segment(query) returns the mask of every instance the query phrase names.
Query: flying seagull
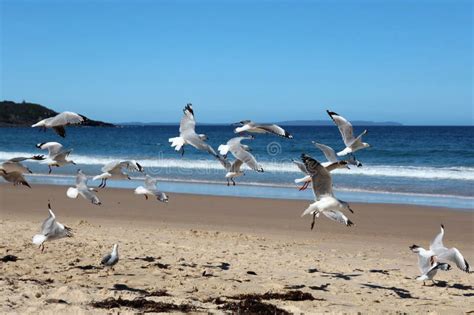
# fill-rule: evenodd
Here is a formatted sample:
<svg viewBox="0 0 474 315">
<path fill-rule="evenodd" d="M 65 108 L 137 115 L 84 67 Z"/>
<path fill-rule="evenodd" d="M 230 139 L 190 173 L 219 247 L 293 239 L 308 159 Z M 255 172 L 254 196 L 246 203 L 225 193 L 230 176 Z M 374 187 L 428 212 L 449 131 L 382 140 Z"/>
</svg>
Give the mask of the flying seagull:
<svg viewBox="0 0 474 315">
<path fill-rule="evenodd" d="M 0 168 L 0 176 L 4 178 L 7 182 L 11 182 L 15 186 L 19 185 L 23 185 L 28 187 L 31 188 L 31 187 L 22 174 L 22 173 L 14 171 L 12 172 L 7 172 L 2 168 Z"/>
<path fill-rule="evenodd" d="M 171 142 L 171 147 L 174 147 L 176 151 L 181 151 L 181 154 L 184 155 L 184 145 L 190 145 L 201 151 L 207 152 L 216 158 L 220 160 L 220 157 L 210 145 L 205 142 L 207 140 L 207 136 L 203 134 L 196 134 L 195 129 L 196 122 L 195 120 L 193 108 L 191 103 L 188 103 L 185 107 L 183 111 L 184 114 L 180 122 L 180 126 L 179 130 L 180 134 L 179 137 L 169 138 L 169 142 Z"/>
<path fill-rule="evenodd" d="M 36 245 L 38 245 L 42 252 L 45 250 L 44 242 L 73 236 L 72 229 L 56 221 L 56 217 L 51 208 L 50 202 L 48 204 L 49 216 L 42 224 L 40 234 L 34 235 L 32 242 Z"/>
<path fill-rule="evenodd" d="M 326 158 L 328 162 L 322 163 L 322 165 L 326 167 L 329 164 L 337 162 L 339 160 L 334 149 L 329 146 L 319 143 L 312 141 L 313 145 L 317 148 L 322 151 Z M 346 159 L 347 164 L 353 165 L 358 167 L 362 167 L 362 163 L 356 159 L 356 158 L 353 154 L 349 154 L 349 159 Z"/>
<path fill-rule="evenodd" d="M 226 175 L 226 179 L 231 179 L 234 185 L 236 185 L 232 178 L 239 176 L 243 174 L 240 170 L 241 165 L 245 164 L 251 169 L 258 172 L 264 172 L 262 165 L 258 164 L 255 158 L 249 151 L 251 151 L 247 145 L 240 144 L 242 140 L 251 139 L 255 138 L 252 136 L 244 136 L 240 137 L 235 137 L 231 139 L 225 144 L 220 145 L 218 149 L 221 155 L 225 158 L 230 151 L 235 158 L 241 162 L 235 162 L 228 167 L 228 172 Z"/>
<path fill-rule="evenodd" d="M 29 160 L 40 161 L 45 159 L 43 155 L 33 155 L 35 156 L 27 157 L 18 157 L 10 159 L 2 163 L 0 167 L 1 168 L 7 172 L 7 173 L 16 172 L 23 174 L 28 173 L 32 173 L 32 172 L 28 167 L 24 166 L 21 162 Z"/>
<path fill-rule="evenodd" d="M 235 125 L 240 125 L 239 127 L 235 128 L 234 132 L 237 133 L 247 132 L 254 133 L 269 133 L 274 134 L 278 136 L 288 138 L 292 140 L 293 136 L 281 127 L 275 124 L 262 124 L 256 123 L 250 120 L 244 120 L 234 124 Z"/>
<path fill-rule="evenodd" d="M 419 281 L 423 281 L 423 285 L 425 285 L 425 281 L 430 280 L 435 284 L 435 282 L 433 279 L 439 269 L 440 270 L 447 271 L 451 269 L 450 265 L 446 263 L 440 263 L 436 260 L 436 256 L 434 256 L 428 251 L 415 245 L 410 246 L 411 251 L 418 255 L 418 262 L 419 268 L 422 274 L 415 279 Z"/>
<path fill-rule="evenodd" d="M 336 113 L 331 111 L 327 110 L 327 112 L 338 128 L 341 134 L 343 141 L 346 146 L 345 149 L 337 153 L 338 156 L 343 156 L 358 151 L 358 150 L 370 147 L 369 143 L 362 142 L 362 137 L 368 132 L 365 130 L 356 138 L 354 137 L 353 132 L 353 127 L 351 123 L 343 117 Z"/>
<path fill-rule="evenodd" d="M 134 160 L 129 160 L 125 161 L 114 161 L 107 164 L 100 169 L 103 173 L 94 177 L 93 176 L 93 180 L 101 179 L 101 183 L 98 188 L 105 188 L 107 183 L 107 179 L 126 179 L 130 180 L 131 179 L 129 175 L 123 172 L 123 168 L 128 170 L 133 171 L 143 172 L 144 170 L 140 164 Z"/>
<path fill-rule="evenodd" d="M 95 205 L 101 205 L 100 200 L 94 192 L 97 192 L 93 188 L 89 188 L 87 185 L 88 180 L 86 175 L 80 170 L 78 170 L 76 178 L 76 183 L 75 187 L 69 187 L 66 193 L 68 197 L 72 199 L 76 199 L 80 194 L 84 199 L 88 200 Z"/>
<path fill-rule="evenodd" d="M 454 248 L 446 248 L 443 243 L 444 231 L 444 225 L 441 225 L 440 229 L 440 233 L 432 240 L 429 250 L 427 250 L 417 245 L 412 245 L 410 248 L 412 251 L 418 254 L 420 269 L 424 274 L 427 264 L 426 260 L 433 260 L 430 262 L 430 266 L 433 266 L 434 262 L 439 262 L 443 263 L 450 262 L 455 263 L 458 268 L 463 271 L 470 273 L 470 266 L 458 249 Z M 431 280 L 434 275 L 429 279 L 419 279 L 422 280 Z M 422 264 L 424 267 L 422 270 Z"/>
<path fill-rule="evenodd" d="M 112 267 L 113 266 L 119 261 L 118 246 L 118 244 L 114 244 L 112 252 L 104 256 L 101 261 L 101 265 Z"/>
<path fill-rule="evenodd" d="M 305 154 L 302 154 L 302 160 L 308 173 L 312 179 L 315 202 L 309 205 L 309 207 L 303 212 L 302 216 L 309 214 L 313 214 L 313 221 L 312 219 L 311 229 L 313 229 L 316 217 L 318 217 L 321 213 L 330 219 L 348 226 L 352 226 L 353 222 L 346 217 L 340 210 L 348 210 L 353 213 L 353 212 L 348 203 L 338 199 L 334 196 L 332 184 L 332 178 L 327 168 L 322 165 L 316 160 Z M 338 163 L 346 163 L 342 161 L 337 162 Z"/>
<path fill-rule="evenodd" d="M 145 180 L 145 184 L 144 186 L 140 186 L 135 189 L 134 193 L 138 195 L 144 195 L 146 200 L 148 200 L 148 196 L 156 197 L 159 201 L 167 203 L 169 199 L 167 195 L 163 192 L 159 191 L 156 184 L 157 180 L 148 175 L 146 175 Z"/>
<path fill-rule="evenodd" d="M 295 184 L 303 183 L 303 186 L 299 187 L 300 192 L 301 191 L 307 189 L 307 188 L 312 181 L 312 176 L 308 171 L 304 163 L 300 161 L 294 160 L 291 161 L 298 167 L 298 169 L 306 175 L 302 178 L 298 178 L 294 180 Z M 343 160 L 339 161 L 336 160 L 335 162 L 325 162 L 320 164 L 327 169 L 330 172 L 336 169 L 343 168 L 348 168 L 347 166 L 348 162 Z"/>
<path fill-rule="evenodd" d="M 64 150 L 62 145 L 57 142 L 47 142 L 45 143 L 40 143 L 35 146 L 42 150 L 48 150 L 48 159 L 49 159 L 48 163 L 49 173 L 53 172 L 52 171 L 52 167 L 61 167 L 70 164 L 77 165 L 74 161 L 68 159 L 69 156 L 73 149 Z"/>
<path fill-rule="evenodd" d="M 76 113 L 67 111 L 57 114 L 56 116 L 44 119 L 35 124 L 32 125 L 32 127 L 40 127 L 40 130 L 44 130 L 44 132 L 47 128 L 51 128 L 60 136 L 65 138 L 66 133 L 65 126 L 70 125 L 75 125 L 80 124 L 84 122 L 84 118 L 80 115 Z"/>
</svg>

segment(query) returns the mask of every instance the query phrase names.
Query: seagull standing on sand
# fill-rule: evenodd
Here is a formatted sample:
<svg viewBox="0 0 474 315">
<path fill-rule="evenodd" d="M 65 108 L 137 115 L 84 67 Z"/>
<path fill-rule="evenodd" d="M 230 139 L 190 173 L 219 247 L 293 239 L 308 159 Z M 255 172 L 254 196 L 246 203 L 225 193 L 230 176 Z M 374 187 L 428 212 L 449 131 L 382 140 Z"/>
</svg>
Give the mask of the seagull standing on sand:
<svg viewBox="0 0 474 315">
<path fill-rule="evenodd" d="M 148 175 L 146 175 L 145 180 L 145 186 L 140 186 L 135 189 L 134 193 L 138 195 L 144 195 L 146 200 L 148 200 L 148 196 L 156 197 L 159 201 L 167 203 L 169 199 L 167 195 L 163 192 L 159 191 L 156 184 L 157 180 L 153 178 Z"/>
<path fill-rule="evenodd" d="M 92 188 L 87 187 L 87 180 L 88 182 L 87 176 L 80 170 L 78 170 L 76 180 L 76 185 L 77 186 L 68 188 L 67 193 L 66 193 L 68 197 L 72 199 L 76 199 L 77 198 L 79 194 L 85 199 L 90 201 L 95 205 L 101 205 L 101 203 L 99 199 L 95 193 L 93 192 L 97 192 Z"/>
<path fill-rule="evenodd" d="M 234 161 L 234 163 L 230 166 L 226 175 L 226 179 L 231 179 L 235 186 L 234 178 L 243 174 L 240 170 L 240 166 L 244 163 L 251 169 L 258 172 L 264 172 L 262 165 L 258 164 L 255 158 L 249 151 L 251 151 L 249 147 L 246 145 L 241 144 L 241 141 L 247 139 L 254 139 L 254 136 L 244 136 L 242 137 L 236 137 L 231 139 L 225 144 L 219 146 L 218 149 L 221 155 L 225 157 L 227 156 L 228 152 L 231 152 L 234 157 L 241 162 Z"/>
<path fill-rule="evenodd" d="M 47 128 L 51 128 L 61 137 L 65 138 L 66 133 L 65 126 L 70 125 L 75 125 L 80 124 L 84 122 L 84 118 L 80 115 L 76 113 L 67 111 L 56 115 L 56 116 L 44 119 L 35 124 L 32 125 L 32 127 L 40 127 L 40 130 L 46 131 Z"/>
<path fill-rule="evenodd" d="M 17 172 L 22 174 L 29 173 L 33 173 L 29 168 L 25 166 L 21 163 L 20 162 L 28 160 L 40 161 L 45 159 L 43 155 L 33 155 L 35 156 L 27 157 L 18 157 L 10 159 L 2 163 L 0 167 L 1 169 L 5 170 L 6 173 Z"/>
<path fill-rule="evenodd" d="M 338 156 L 343 156 L 358 151 L 358 150 L 370 147 L 369 143 L 362 142 L 362 137 L 368 132 L 365 130 L 356 138 L 354 138 L 353 131 L 353 127 L 351 123 L 343 117 L 336 113 L 331 111 L 327 110 L 327 112 L 338 128 L 342 136 L 342 138 L 346 147 L 345 149 L 337 153 Z"/>
<path fill-rule="evenodd" d="M 22 174 L 22 173 L 14 171 L 15 172 L 7 172 L 2 168 L 0 166 L 0 177 L 3 177 L 7 182 L 11 182 L 15 186 L 19 185 L 23 185 L 28 187 L 31 188 L 31 187 Z"/>
<path fill-rule="evenodd" d="M 210 145 L 205 142 L 207 140 L 207 136 L 203 134 L 197 134 L 195 131 L 195 127 L 196 123 L 193 110 L 191 103 L 188 103 L 185 107 L 183 111 L 184 115 L 180 122 L 180 126 L 179 130 L 180 134 L 179 137 L 169 138 L 169 142 L 171 142 L 171 147 L 174 147 L 176 151 L 181 151 L 181 154 L 184 155 L 184 145 L 190 145 L 197 149 L 202 151 L 207 152 L 219 160 L 221 158 Z"/>
<path fill-rule="evenodd" d="M 52 167 L 61 167 L 70 164 L 77 165 L 74 161 L 68 159 L 69 156 L 73 149 L 64 150 L 62 145 L 57 142 L 47 142 L 45 143 L 40 143 L 35 146 L 42 150 L 48 150 L 48 157 L 50 161 L 48 162 L 49 174 L 52 172 Z"/>
<path fill-rule="evenodd" d="M 240 125 L 239 127 L 235 128 L 234 132 L 237 133 L 247 132 L 252 133 L 269 133 L 274 134 L 281 137 L 292 139 L 294 137 L 281 127 L 275 124 L 262 124 L 256 123 L 250 120 L 244 120 L 234 124 L 235 125 Z"/>
<path fill-rule="evenodd" d="M 117 161 L 111 162 L 105 165 L 101 170 L 103 173 L 94 177 L 93 176 L 93 180 L 101 179 L 101 183 L 98 188 L 105 188 L 107 183 L 107 179 L 126 179 L 131 180 L 130 176 L 122 171 L 123 169 L 127 169 L 131 171 L 135 171 L 142 172 L 144 171 L 143 167 L 137 162 L 134 160 L 130 160 L 126 161 Z"/>
<path fill-rule="evenodd" d="M 113 266 L 119 261 L 118 246 L 118 244 L 114 244 L 112 252 L 104 256 L 101 261 L 101 265 L 112 267 Z"/>
<path fill-rule="evenodd" d="M 436 273 L 435 271 L 431 276 L 424 277 L 427 272 L 427 267 L 433 267 L 435 262 L 450 262 L 455 263 L 457 267 L 461 270 L 465 272 L 470 273 L 470 266 L 458 249 L 454 248 L 446 248 L 443 243 L 444 231 L 444 227 L 442 224 L 440 228 L 440 232 L 432 241 L 429 250 L 427 250 L 417 245 L 410 246 L 410 248 L 413 252 L 418 254 L 419 263 L 420 269 L 423 275 L 416 279 L 423 281 L 426 280 L 432 280 L 434 284 L 434 281 L 432 279 Z"/>
<path fill-rule="evenodd" d="M 353 222 L 346 217 L 340 210 L 348 210 L 353 213 L 353 212 L 348 203 L 345 202 L 336 198 L 333 193 L 332 178 L 329 171 L 316 160 L 305 154 L 302 154 L 302 160 L 309 175 L 311 175 L 313 185 L 313 191 L 315 199 L 314 203 L 310 204 L 308 208 L 303 212 L 302 216 L 309 214 L 313 214 L 313 221 L 312 219 L 311 229 L 313 229 L 316 217 L 319 217 L 320 212 L 330 219 L 348 226 L 352 226 Z M 339 161 L 338 163 L 345 163 L 347 162 Z"/>
<path fill-rule="evenodd" d="M 72 229 L 56 221 L 56 217 L 51 208 L 50 202 L 48 204 L 49 214 L 48 218 L 44 221 L 42 225 L 40 234 L 34 235 L 32 242 L 36 245 L 38 245 L 42 252 L 45 250 L 44 242 L 73 236 Z"/>
</svg>

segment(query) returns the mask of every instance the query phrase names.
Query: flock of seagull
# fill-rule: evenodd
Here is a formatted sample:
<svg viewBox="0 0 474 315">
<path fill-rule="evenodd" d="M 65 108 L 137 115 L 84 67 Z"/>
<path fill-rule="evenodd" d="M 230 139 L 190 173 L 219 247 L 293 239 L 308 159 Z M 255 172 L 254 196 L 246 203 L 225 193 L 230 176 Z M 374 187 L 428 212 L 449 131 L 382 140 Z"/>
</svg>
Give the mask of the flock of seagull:
<svg viewBox="0 0 474 315">
<path fill-rule="evenodd" d="M 368 133 L 366 129 L 355 138 L 352 125 L 347 119 L 332 111 L 326 111 L 338 128 L 345 146 L 341 151 L 337 152 L 332 148 L 321 143 L 313 142 L 314 146 L 322 151 L 328 161 L 322 163 L 306 154 L 301 154 L 301 160 L 292 160 L 305 177 L 295 179 L 295 184 L 301 184 L 300 190 L 307 189 L 311 183 L 315 200 L 303 211 L 302 216 L 312 215 L 311 229 L 314 228 L 316 218 L 322 214 L 332 220 L 348 226 L 355 225 L 344 213 L 355 213 L 348 203 L 337 198 L 334 193 L 331 172 L 336 169 L 350 169 L 350 165 L 362 168 L 362 164 L 353 153 L 371 146 L 367 143 L 362 141 L 362 137 Z M 256 172 L 264 172 L 263 167 L 258 163 L 249 146 L 241 142 L 254 139 L 253 134 L 269 133 L 288 139 L 293 139 L 292 135 L 278 125 L 256 123 L 250 120 L 244 120 L 235 124 L 234 132 L 239 135 L 220 145 L 216 151 L 207 142 L 208 136 L 196 133 L 196 122 L 192 104 L 187 104 L 183 110 L 184 114 L 180 122 L 179 136 L 168 139 L 172 148 L 184 155 L 186 146 L 191 146 L 212 156 L 222 165 L 226 172 L 225 176 L 228 186 L 237 184 L 234 179 L 244 174 L 243 165 Z M 81 196 L 95 205 L 102 205 L 97 195 L 98 189 L 106 187 L 108 180 L 116 180 L 131 179 L 128 172 L 136 172 L 145 173 L 144 186 L 137 187 L 133 193 L 144 196 L 148 200 L 149 196 L 163 202 L 168 202 L 168 195 L 157 188 L 157 180 L 146 174 L 144 168 L 136 160 L 112 161 L 101 168 L 102 173 L 91 179 L 101 181 L 97 188 L 88 186 L 88 178 L 81 170 L 77 171 L 75 186 L 67 189 L 66 196 L 74 199 Z M 450 262 L 455 263 L 458 268 L 466 272 L 470 272 L 470 266 L 457 248 L 447 248 L 443 246 L 444 227 L 442 224 L 441 231 L 430 244 L 429 251 L 415 244 L 409 248 L 418 255 L 419 267 L 422 274 L 416 278 L 425 284 L 426 279 L 432 281 L 438 270 L 451 270 Z M 42 161 L 46 159 L 43 154 L 29 157 L 15 157 L 0 164 L 0 176 L 15 185 L 22 185 L 32 188 L 23 176 L 32 172 L 29 168 L 23 165 L 23 161 Z M 72 236 L 72 229 L 58 222 L 48 202 L 49 217 L 43 222 L 40 233 L 33 237 L 33 242 L 44 252 L 44 242 Z M 66 134 L 66 126 L 84 123 L 84 117 L 74 112 L 63 112 L 53 117 L 42 120 L 32 126 L 44 131 L 49 128 L 64 138 Z M 48 150 L 47 163 L 50 175 L 53 167 L 61 167 L 69 164 L 76 165 L 69 157 L 73 149 L 65 149 L 58 141 L 36 144 L 37 149 Z M 106 255 L 100 263 L 106 266 L 113 266 L 119 261 L 118 244 L 114 244 L 112 252 Z M 229 151 L 234 158 L 233 162 L 228 159 Z"/>
</svg>

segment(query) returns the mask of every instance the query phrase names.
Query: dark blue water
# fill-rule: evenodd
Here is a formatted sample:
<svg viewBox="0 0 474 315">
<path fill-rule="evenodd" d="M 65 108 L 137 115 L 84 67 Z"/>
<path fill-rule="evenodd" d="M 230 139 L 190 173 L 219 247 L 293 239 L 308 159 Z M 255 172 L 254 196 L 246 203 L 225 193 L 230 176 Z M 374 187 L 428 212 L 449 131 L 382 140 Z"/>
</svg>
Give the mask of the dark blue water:
<svg viewBox="0 0 474 315">
<path fill-rule="evenodd" d="M 372 126 L 368 127 L 355 127 L 356 135 L 364 129 L 370 130 L 363 140 L 371 144 L 371 148 L 357 152 L 357 158 L 363 163 L 364 167 L 334 171 L 334 184 L 338 193 L 351 193 L 352 199 L 364 200 L 364 196 L 382 195 L 401 196 L 396 201 L 411 202 L 407 199 L 440 200 L 439 196 L 460 201 L 459 207 L 472 207 L 474 198 L 474 148 L 472 141 L 474 134 L 474 127 L 440 127 Z M 49 131 L 44 133 L 32 128 L 0 128 L 0 160 L 22 155 L 42 153 L 34 145 L 40 142 L 56 141 L 74 150 L 70 157 L 79 165 L 55 169 L 54 174 L 73 175 L 78 166 L 91 176 L 98 173 L 101 165 L 113 160 L 136 159 L 147 168 L 147 172 L 164 180 L 181 180 L 225 184 L 225 171 L 211 156 L 187 146 L 183 157 L 169 146 L 168 138 L 178 136 L 178 126 L 147 126 L 143 127 L 104 128 L 68 128 L 66 140 Z M 312 145 L 311 141 L 316 141 L 333 147 L 337 151 L 343 149 L 343 144 L 336 126 L 288 126 L 287 130 L 294 135 L 294 139 L 284 139 L 271 135 L 257 135 L 255 139 L 246 142 L 264 169 L 265 173 L 257 173 L 247 170 L 246 175 L 237 179 L 239 185 L 252 185 L 260 187 L 274 187 L 294 188 L 293 180 L 303 174 L 291 163 L 291 159 L 298 159 L 303 152 L 311 155 L 321 161 L 325 161 L 323 154 Z M 207 134 L 210 143 L 215 149 L 235 135 L 231 126 L 197 126 L 197 132 Z M 35 173 L 45 174 L 47 170 L 46 164 L 28 163 Z M 265 188 L 262 194 L 267 197 L 269 188 Z M 252 193 L 257 196 L 259 190 L 253 188 Z M 238 190 L 231 191 L 227 194 L 238 194 Z M 450 200 L 448 204 L 436 203 L 440 205 L 453 205 Z M 303 194 L 305 199 L 312 196 Z M 431 202 L 421 201 L 426 204 Z"/>
</svg>

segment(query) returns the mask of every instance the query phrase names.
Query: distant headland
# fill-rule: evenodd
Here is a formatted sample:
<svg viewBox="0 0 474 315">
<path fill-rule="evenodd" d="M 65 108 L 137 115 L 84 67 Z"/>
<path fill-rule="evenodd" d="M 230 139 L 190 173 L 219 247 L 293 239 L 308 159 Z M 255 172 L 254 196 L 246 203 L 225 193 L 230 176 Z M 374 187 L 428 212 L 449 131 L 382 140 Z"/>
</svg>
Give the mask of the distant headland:
<svg viewBox="0 0 474 315">
<path fill-rule="evenodd" d="M 57 112 L 42 105 L 23 101 L 24 102 L 19 103 L 4 100 L 6 101 L 0 101 L 0 127 L 10 127 L 29 126 L 43 119 L 57 115 Z M 82 115 L 85 120 L 82 126 L 107 127 L 114 127 L 114 124 L 94 120 Z"/>
</svg>

